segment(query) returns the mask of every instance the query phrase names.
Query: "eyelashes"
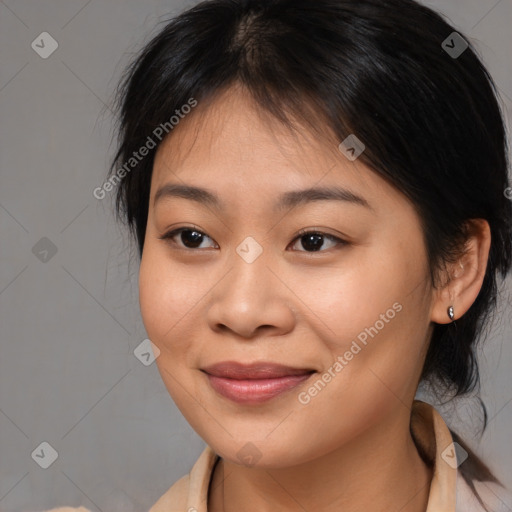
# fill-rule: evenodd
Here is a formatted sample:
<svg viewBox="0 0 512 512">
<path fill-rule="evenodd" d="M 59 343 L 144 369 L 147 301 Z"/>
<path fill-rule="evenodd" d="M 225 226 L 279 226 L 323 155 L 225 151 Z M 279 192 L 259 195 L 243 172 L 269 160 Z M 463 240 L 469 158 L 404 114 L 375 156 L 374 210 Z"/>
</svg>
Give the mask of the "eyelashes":
<svg viewBox="0 0 512 512">
<path fill-rule="evenodd" d="M 169 244 L 174 248 L 187 251 L 197 251 L 204 240 L 209 239 L 213 241 L 213 239 L 195 227 L 184 226 L 172 230 L 157 238 Z M 326 252 L 323 248 L 324 244 L 324 240 L 328 240 L 336 247 L 342 247 L 348 245 L 347 241 L 334 235 L 317 230 L 308 228 L 300 230 L 288 246 L 295 246 L 297 241 L 302 243 L 303 247 L 308 245 L 310 250 L 297 250 L 297 252 L 304 252 L 308 253 L 321 252 Z M 182 235 L 180 239 L 181 245 L 174 239 L 180 235 Z M 185 245 L 189 243 L 192 247 Z"/>
<path fill-rule="evenodd" d="M 318 242 L 320 238 L 326 239 L 336 244 L 336 246 L 343 246 L 348 245 L 348 242 L 340 238 L 330 234 L 318 230 L 306 229 L 301 229 L 298 234 L 291 242 L 299 241 L 304 238 L 309 242 L 313 242 L 313 251 L 298 251 L 301 252 L 327 252 L 325 251 L 319 251 Z"/>
</svg>

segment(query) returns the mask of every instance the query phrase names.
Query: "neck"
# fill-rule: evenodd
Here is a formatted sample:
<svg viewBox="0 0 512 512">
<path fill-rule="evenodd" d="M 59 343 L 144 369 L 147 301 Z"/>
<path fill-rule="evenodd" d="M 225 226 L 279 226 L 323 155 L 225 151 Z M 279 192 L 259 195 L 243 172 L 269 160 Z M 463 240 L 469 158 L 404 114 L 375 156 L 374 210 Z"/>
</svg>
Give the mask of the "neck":
<svg viewBox="0 0 512 512">
<path fill-rule="evenodd" d="M 223 459 L 219 460 L 214 472 L 209 499 L 208 510 L 212 512 L 233 512 L 237 510 L 248 512 L 269 512 L 279 510 L 290 512 L 309 510 L 321 512 L 373 510 L 399 510 L 403 512 L 425 512 L 428 500 L 432 471 L 421 459 L 409 431 L 410 413 L 404 408 L 404 414 L 365 432 L 349 443 L 323 456 L 293 467 L 281 468 L 246 468 Z"/>
</svg>

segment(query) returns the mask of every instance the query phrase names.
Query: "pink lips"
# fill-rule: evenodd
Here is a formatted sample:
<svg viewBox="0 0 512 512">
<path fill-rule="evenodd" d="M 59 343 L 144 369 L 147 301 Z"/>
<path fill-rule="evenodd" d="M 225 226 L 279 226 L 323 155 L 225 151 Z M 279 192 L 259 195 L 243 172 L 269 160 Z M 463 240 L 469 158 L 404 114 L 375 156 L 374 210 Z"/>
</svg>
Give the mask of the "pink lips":
<svg viewBox="0 0 512 512">
<path fill-rule="evenodd" d="M 238 403 L 253 404 L 261 403 L 297 386 L 310 377 L 314 370 L 310 369 L 299 369 L 272 363 L 257 363 L 246 365 L 232 361 L 226 361 L 202 369 L 207 375 L 210 383 L 214 390 L 221 395 Z"/>
</svg>

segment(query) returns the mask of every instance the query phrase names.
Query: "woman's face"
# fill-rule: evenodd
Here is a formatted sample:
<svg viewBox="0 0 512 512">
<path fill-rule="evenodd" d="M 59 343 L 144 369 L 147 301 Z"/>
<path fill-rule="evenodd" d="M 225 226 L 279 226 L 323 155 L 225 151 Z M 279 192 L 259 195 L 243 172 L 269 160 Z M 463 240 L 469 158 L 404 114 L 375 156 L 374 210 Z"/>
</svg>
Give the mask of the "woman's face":
<svg viewBox="0 0 512 512">
<path fill-rule="evenodd" d="M 283 467 L 299 464 L 348 445 L 362 435 L 370 435 L 399 417 L 409 417 L 408 405 L 415 393 L 428 342 L 433 301 L 423 237 L 417 214 L 404 196 L 359 161 L 349 161 L 328 138 L 320 140 L 305 130 L 295 138 L 281 124 L 264 122 L 242 93 L 232 90 L 200 113 L 201 104 L 172 131 L 159 149 L 154 163 L 147 228 L 139 276 L 141 313 L 149 338 L 161 350 L 156 362 L 167 389 L 189 423 L 216 452 L 232 462 L 257 464 L 262 467 Z M 285 377 L 260 373 L 241 379 L 240 375 L 210 376 L 203 369 L 222 362 L 275 363 L 298 371 L 284 370 Z M 204 193 L 184 198 L 172 193 L 170 186 L 201 187 L 217 198 L 216 202 L 204 200 Z M 289 195 L 308 188 L 339 189 L 337 200 L 320 194 Z M 160 237 L 178 228 L 190 229 L 165 240 Z M 301 236 L 300 230 L 324 235 Z"/>
</svg>

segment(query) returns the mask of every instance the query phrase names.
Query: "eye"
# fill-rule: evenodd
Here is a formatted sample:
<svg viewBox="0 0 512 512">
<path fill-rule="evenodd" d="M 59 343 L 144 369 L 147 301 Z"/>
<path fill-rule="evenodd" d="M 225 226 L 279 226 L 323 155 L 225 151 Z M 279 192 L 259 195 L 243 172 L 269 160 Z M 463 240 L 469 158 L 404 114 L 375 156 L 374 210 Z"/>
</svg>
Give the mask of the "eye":
<svg viewBox="0 0 512 512">
<path fill-rule="evenodd" d="M 201 246 L 202 242 L 206 239 L 213 240 L 202 232 L 194 228 L 181 227 L 173 230 L 163 235 L 159 239 L 168 241 L 171 243 L 179 245 L 174 239 L 174 238 L 179 236 L 180 241 L 183 245 L 179 247 L 186 249 L 191 249 L 202 248 Z"/>
<path fill-rule="evenodd" d="M 173 230 L 158 238 L 167 241 L 185 250 L 203 248 L 201 245 L 206 239 L 213 240 L 204 233 L 195 228 L 185 227 L 181 227 Z M 324 245 L 325 240 L 329 240 L 333 246 L 340 245 L 347 245 L 346 241 L 332 235 L 318 231 L 310 230 L 301 230 L 293 242 L 300 241 L 306 250 L 301 252 L 320 252 Z M 179 237 L 179 243 L 174 239 Z M 218 245 L 214 242 L 215 246 L 214 248 L 218 248 Z"/>
<path fill-rule="evenodd" d="M 339 245 L 347 245 L 347 242 L 339 238 L 329 234 L 318 231 L 313 231 L 301 230 L 298 236 L 294 240 L 294 242 L 297 241 L 301 242 L 306 251 L 298 251 L 301 252 L 316 252 L 320 251 L 326 239 L 332 242 L 334 246 Z"/>
</svg>

